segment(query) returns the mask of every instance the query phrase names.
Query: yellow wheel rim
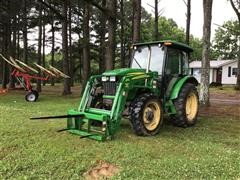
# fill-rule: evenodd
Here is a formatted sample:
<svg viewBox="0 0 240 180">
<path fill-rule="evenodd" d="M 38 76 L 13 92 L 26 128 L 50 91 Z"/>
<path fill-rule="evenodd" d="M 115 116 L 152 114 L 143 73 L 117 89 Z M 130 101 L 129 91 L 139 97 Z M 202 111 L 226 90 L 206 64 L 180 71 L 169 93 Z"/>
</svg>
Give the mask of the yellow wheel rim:
<svg viewBox="0 0 240 180">
<path fill-rule="evenodd" d="M 159 104 L 156 102 L 150 101 L 152 102 L 148 102 L 145 106 L 143 113 L 143 119 L 144 125 L 147 130 L 151 131 L 155 130 L 158 126 L 160 122 L 161 118 L 160 119 L 161 115 L 161 112 Z"/>
<path fill-rule="evenodd" d="M 190 93 L 187 98 L 186 105 L 186 114 L 188 121 L 191 121 L 189 122 L 193 121 L 197 114 L 198 108 L 198 99 L 195 93 Z"/>
</svg>

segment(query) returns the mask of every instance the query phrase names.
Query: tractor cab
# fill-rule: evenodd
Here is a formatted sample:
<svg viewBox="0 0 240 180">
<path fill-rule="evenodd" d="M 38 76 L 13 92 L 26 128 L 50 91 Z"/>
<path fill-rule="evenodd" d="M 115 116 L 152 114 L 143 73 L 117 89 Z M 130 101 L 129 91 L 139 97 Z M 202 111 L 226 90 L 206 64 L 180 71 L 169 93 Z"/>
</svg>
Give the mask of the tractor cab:
<svg viewBox="0 0 240 180">
<path fill-rule="evenodd" d="M 159 76 L 170 75 L 168 74 L 175 75 L 187 75 L 188 73 L 188 61 L 189 53 L 193 51 L 189 46 L 179 43 L 172 41 L 159 41 L 157 42 L 149 43 L 145 43 L 135 44 L 133 47 L 133 54 L 132 59 L 130 65 L 131 68 L 140 68 L 145 69 L 148 71 L 157 71 Z"/>
<path fill-rule="evenodd" d="M 161 89 L 163 93 L 161 93 L 163 97 L 167 93 L 169 96 L 169 92 L 166 92 L 167 90 L 169 91 L 176 82 L 183 77 L 189 75 L 189 54 L 194 50 L 186 45 L 178 42 L 166 40 L 167 41 L 160 41 L 148 43 L 141 43 L 133 45 L 133 52 L 132 57 L 130 63 L 130 68 L 144 69 L 148 72 L 154 71 L 158 73 L 158 81 Z"/>
</svg>

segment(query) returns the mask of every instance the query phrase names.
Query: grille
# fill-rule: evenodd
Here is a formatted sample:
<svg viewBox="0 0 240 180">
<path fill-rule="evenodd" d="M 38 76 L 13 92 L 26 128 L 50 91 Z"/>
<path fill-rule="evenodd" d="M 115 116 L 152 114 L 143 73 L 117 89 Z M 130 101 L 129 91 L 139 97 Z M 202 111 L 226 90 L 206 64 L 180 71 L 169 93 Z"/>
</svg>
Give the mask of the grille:
<svg viewBox="0 0 240 180">
<path fill-rule="evenodd" d="M 112 95 L 112 96 L 116 94 L 117 83 L 116 82 L 112 82 L 108 81 L 106 82 L 102 82 L 104 91 L 104 95 Z"/>
</svg>

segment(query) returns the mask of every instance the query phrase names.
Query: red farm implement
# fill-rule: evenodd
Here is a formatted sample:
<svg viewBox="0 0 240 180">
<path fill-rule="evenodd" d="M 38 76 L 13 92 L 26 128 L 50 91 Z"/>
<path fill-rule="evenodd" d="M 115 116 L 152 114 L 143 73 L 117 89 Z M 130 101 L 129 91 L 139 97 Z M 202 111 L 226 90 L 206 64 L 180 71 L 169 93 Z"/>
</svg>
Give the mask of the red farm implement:
<svg viewBox="0 0 240 180">
<path fill-rule="evenodd" d="M 71 78 L 52 66 L 49 66 L 49 69 L 47 69 L 35 63 L 33 64 L 35 65 L 37 69 L 34 68 L 26 64 L 19 60 L 15 59 L 15 61 L 11 56 L 10 59 L 8 59 L 1 54 L 0 55 L 2 58 L 4 60 L 10 65 L 14 68 L 13 69 L 11 73 L 11 75 L 15 77 L 20 84 L 27 92 L 25 99 L 26 101 L 33 102 L 37 100 L 39 96 L 39 95 L 38 91 L 33 89 L 33 87 L 31 83 L 31 80 L 35 79 L 36 80 L 46 81 L 50 79 L 51 78 L 61 78 L 59 77 L 67 78 Z M 41 71 L 42 73 L 42 75 L 38 75 L 40 74 Z"/>
</svg>

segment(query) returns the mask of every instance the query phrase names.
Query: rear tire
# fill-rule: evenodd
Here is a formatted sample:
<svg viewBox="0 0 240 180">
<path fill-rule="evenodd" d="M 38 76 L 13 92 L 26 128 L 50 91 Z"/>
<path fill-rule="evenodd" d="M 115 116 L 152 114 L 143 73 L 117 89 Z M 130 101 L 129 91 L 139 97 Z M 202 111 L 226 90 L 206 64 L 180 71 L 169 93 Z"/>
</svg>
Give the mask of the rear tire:
<svg viewBox="0 0 240 180">
<path fill-rule="evenodd" d="M 172 122 L 174 126 L 183 127 L 185 128 L 191 126 L 195 125 L 197 119 L 199 104 L 199 100 L 198 93 L 196 88 L 193 84 L 187 83 L 182 87 L 182 88 L 177 99 L 174 102 L 175 107 L 177 112 L 176 114 L 172 116 Z"/>
<path fill-rule="evenodd" d="M 130 111 L 130 120 L 134 131 L 136 135 L 143 136 L 149 136 L 158 134 L 162 125 L 163 119 L 163 113 L 161 103 L 159 99 L 151 94 L 143 94 L 134 101 L 131 106 Z"/>
</svg>

